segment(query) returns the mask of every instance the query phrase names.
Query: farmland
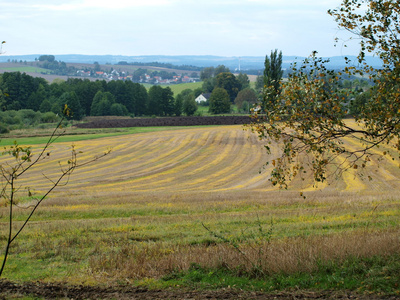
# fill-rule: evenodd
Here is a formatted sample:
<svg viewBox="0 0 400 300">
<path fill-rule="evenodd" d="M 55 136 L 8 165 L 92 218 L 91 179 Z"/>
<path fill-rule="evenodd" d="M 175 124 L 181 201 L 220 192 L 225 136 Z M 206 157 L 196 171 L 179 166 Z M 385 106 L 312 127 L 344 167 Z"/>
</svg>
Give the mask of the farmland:
<svg viewBox="0 0 400 300">
<path fill-rule="evenodd" d="M 233 286 L 261 291 L 281 290 L 291 286 L 280 275 L 304 274 L 305 280 L 293 284 L 299 288 L 310 289 L 349 289 L 362 293 L 370 291 L 395 294 L 400 290 L 395 286 L 397 269 L 371 269 L 368 276 L 361 272 L 349 275 L 352 280 L 337 276 L 336 271 L 323 278 L 318 276 L 318 270 L 350 261 L 367 261 L 372 257 L 398 257 L 400 205 L 399 201 L 400 171 L 398 163 L 385 156 L 373 157 L 370 167 L 360 175 L 353 170 L 328 178 L 328 182 L 315 187 L 308 177 L 295 179 L 286 191 L 271 186 L 268 180 L 272 166 L 264 163 L 278 154 L 277 150 L 269 157 L 257 137 L 239 125 L 178 128 L 171 130 L 126 133 L 73 141 L 61 141 L 52 145 L 50 159 L 42 161 L 21 184 L 32 188 L 37 195 L 42 195 L 50 183 L 47 179 L 55 179 L 59 171 L 58 161 L 67 161 L 72 142 L 79 153 L 78 160 L 84 161 L 111 149 L 111 153 L 99 161 L 76 170 L 69 180 L 68 185 L 59 187 L 40 207 L 32 221 L 13 246 L 4 277 L 16 281 L 66 282 L 70 284 L 112 284 L 123 283 L 156 288 L 186 284 L 194 288 L 224 287 Z M 22 221 L 28 213 L 26 208 L 35 201 L 34 197 L 26 197 L 22 188 L 15 220 Z M 263 280 L 240 283 L 228 275 L 242 276 L 269 275 L 274 281 Z M 6 233 L 7 207 L 2 203 L 0 210 L 1 237 Z M 381 278 L 386 284 L 379 288 L 371 277 Z M 32 138 L 26 141 L 31 143 L 34 151 L 40 147 Z M 344 140 L 351 147 L 356 141 Z M 185 274 L 197 275 L 188 280 Z M 306 195 L 306 199 L 300 198 L 300 191 Z M 386 151 L 384 145 L 379 151 Z"/>
</svg>

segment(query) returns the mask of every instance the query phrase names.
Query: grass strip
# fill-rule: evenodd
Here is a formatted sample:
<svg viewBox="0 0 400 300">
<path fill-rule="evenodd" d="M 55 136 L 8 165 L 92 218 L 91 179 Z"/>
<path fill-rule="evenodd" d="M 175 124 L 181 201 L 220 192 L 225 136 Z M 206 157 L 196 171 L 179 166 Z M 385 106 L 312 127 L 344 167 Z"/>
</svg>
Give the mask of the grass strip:
<svg viewBox="0 0 400 300">
<path fill-rule="evenodd" d="M 176 130 L 188 128 L 194 128 L 205 127 L 203 126 L 179 126 L 175 127 L 134 127 L 130 128 L 100 129 L 85 130 L 79 129 L 68 129 L 65 134 L 59 137 L 56 142 L 71 142 L 103 138 L 124 135 L 155 132 L 161 131 Z M 20 145 L 32 145 L 43 144 L 47 142 L 49 137 L 48 135 L 42 136 L 37 136 L 38 133 L 30 135 L 28 130 L 25 134 L 29 136 L 18 136 L 6 137 L 9 135 L 4 135 L 0 142 L 0 146 L 6 146 L 13 145 L 16 139 Z"/>
<path fill-rule="evenodd" d="M 364 258 L 350 257 L 341 262 L 332 261 L 328 262 L 321 262 L 317 270 L 312 272 L 302 272 L 291 274 L 268 274 L 268 276 L 257 276 L 257 272 L 251 273 L 246 273 L 240 268 L 232 270 L 222 266 L 218 268 L 210 269 L 204 268 L 197 264 L 192 264 L 190 268 L 186 271 L 180 272 L 174 272 L 163 277 L 162 280 L 153 282 L 151 286 L 164 288 L 171 287 L 186 287 L 200 289 L 236 288 L 241 290 L 271 292 L 293 290 L 312 290 L 316 291 L 327 290 L 350 290 L 365 294 L 392 295 L 400 296 L 400 255 L 394 255 L 390 256 L 376 256 Z"/>
</svg>

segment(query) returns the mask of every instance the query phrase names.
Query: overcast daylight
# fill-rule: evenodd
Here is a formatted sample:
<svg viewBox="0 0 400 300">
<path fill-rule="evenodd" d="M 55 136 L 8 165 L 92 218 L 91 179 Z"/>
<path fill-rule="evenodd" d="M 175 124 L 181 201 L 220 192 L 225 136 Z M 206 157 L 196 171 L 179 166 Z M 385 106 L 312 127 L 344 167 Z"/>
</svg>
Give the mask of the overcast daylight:
<svg viewBox="0 0 400 300">
<path fill-rule="evenodd" d="M 0 224 L 0 299 L 101 299 L 105 300 L 220 299 L 230 300 L 295 299 L 400 299 L 400 0 L 0 0 Z"/>
<path fill-rule="evenodd" d="M 285 0 L 206 0 L 202 1 L 190 0 L 75 0 L 71 1 L 61 0 L 3 0 L 0 4 L 0 17 L 1 39 L 7 42 L 3 48 L 5 55 L 38 54 L 77 54 L 148 55 L 208 55 L 231 56 L 262 56 L 274 49 L 281 49 L 284 55 L 308 56 L 312 51 L 317 50 L 321 56 L 336 56 L 357 54 L 356 47 L 333 46 L 335 36 L 346 39 L 346 33 L 338 29 L 332 17 L 327 14 L 327 10 L 339 6 L 340 0 L 311 1 Z"/>
</svg>

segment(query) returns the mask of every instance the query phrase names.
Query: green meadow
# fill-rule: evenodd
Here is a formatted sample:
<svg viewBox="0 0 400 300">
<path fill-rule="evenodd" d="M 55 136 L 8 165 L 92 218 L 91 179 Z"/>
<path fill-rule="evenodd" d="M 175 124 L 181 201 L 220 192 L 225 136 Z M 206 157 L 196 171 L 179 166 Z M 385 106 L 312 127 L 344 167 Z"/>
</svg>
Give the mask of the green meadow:
<svg viewBox="0 0 400 300">
<path fill-rule="evenodd" d="M 202 82 L 196 82 L 194 83 L 183 83 L 177 84 L 163 85 L 160 86 L 164 87 L 170 87 L 174 94 L 174 96 L 178 95 L 180 93 L 184 90 L 187 89 L 191 89 L 193 90 L 197 88 L 201 88 L 202 86 Z M 150 89 L 152 85 L 150 84 L 142 84 L 147 88 L 145 89 Z"/>
<path fill-rule="evenodd" d="M 1 69 L 7 72 L 27 72 L 36 73 L 51 74 L 51 71 L 47 69 L 37 67 L 29 66 L 20 66 L 16 67 L 6 67 Z"/>
</svg>

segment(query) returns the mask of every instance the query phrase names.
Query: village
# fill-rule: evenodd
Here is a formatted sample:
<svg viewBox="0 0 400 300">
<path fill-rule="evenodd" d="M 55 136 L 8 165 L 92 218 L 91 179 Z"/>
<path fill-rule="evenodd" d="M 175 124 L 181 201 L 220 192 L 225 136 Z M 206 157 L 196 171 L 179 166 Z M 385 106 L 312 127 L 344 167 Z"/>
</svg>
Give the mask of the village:
<svg viewBox="0 0 400 300">
<path fill-rule="evenodd" d="M 185 74 L 180 74 L 172 73 L 177 75 L 171 75 L 171 73 L 168 74 L 170 78 L 165 78 L 157 74 L 161 72 L 154 71 L 149 74 L 142 69 L 138 69 L 143 71 L 141 75 L 133 75 L 128 72 L 122 71 L 118 71 L 114 69 L 109 72 L 102 71 L 84 70 L 77 70 L 76 75 L 80 77 L 91 78 L 95 78 L 107 80 L 130 80 L 134 82 L 142 83 L 155 84 L 173 84 L 186 83 L 197 82 L 201 81 L 197 73 L 193 73 L 191 77 Z M 195 74 L 198 77 L 194 77 Z M 166 73 L 165 71 L 162 73 Z"/>
</svg>

